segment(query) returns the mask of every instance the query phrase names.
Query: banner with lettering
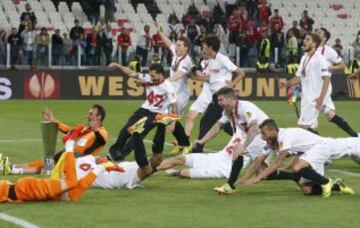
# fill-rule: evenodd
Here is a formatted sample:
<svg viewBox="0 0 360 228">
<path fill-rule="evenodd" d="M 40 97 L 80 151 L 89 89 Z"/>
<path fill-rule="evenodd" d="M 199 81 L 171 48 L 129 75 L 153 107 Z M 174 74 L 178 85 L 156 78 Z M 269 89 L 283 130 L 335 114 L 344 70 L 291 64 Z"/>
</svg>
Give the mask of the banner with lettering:
<svg viewBox="0 0 360 228">
<path fill-rule="evenodd" d="M 136 78 L 124 76 L 119 71 L 97 70 L 48 70 L 24 71 L 0 70 L 0 99 L 85 99 L 143 99 L 145 96 L 145 91 L 143 87 L 136 84 Z M 277 84 L 290 78 L 288 74 L 262 73 L 247 73 L 245 78 L 236 86 L 237 94 L 240 98 L 251 100 L 270 100 L 285 99 L 286 95 L 286 89 L 280 89 Z M 359 80 L 351 81 L 346 79 L 344 75 L 332 75 L 333 94 L 332 95 L 334 99 L 360 99 L 360 85 Z M 202 83 L 197 81 L 188 80 L 190 93 L 193 98 L 199 95 L 201 91 Z"/>
</svg>

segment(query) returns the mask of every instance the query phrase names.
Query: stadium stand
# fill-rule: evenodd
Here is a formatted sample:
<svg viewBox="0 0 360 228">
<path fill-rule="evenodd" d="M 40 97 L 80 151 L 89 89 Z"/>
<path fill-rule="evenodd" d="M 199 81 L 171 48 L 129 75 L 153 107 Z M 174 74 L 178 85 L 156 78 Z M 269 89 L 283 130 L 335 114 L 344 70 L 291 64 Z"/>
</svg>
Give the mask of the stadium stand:
<svg viewBox="0 0 360 228">
<path fill-rule="evenodd" d="M 116 48 L 117 37 L 120 33 L 122 26 L 131 31 L 132 47 L 129 51 L 129 55 L 134 52 L 136 44 L 143 31 L 143 26 L 150 25 L 150 34 L 154 34 L 156 31 L 154 24 L 155 20 L 169 33 L 169 18 L 176 17 L 177 21 L 177 26 L 183 34 L 185 28 L 183 22 L 184 18 L 189 12 L 190 8 L 193 7 L 200 13 L 200 17 L 206 15 L 212 15 L 215 7 L 220 7 L 224 13 L 226 10 L 225 1 L 217 0 L 135 0 L 129 1 L 125 0 L 117 0 L 116 5 L 115 20 L 111 24 L 113 36 L 113 43 Z M 356 0 L 345 0 L 341 1 L 337 0 L 320 0 L 316 1 L 308 0 L 301 1 L 295 0 L 272 0 L 267 2 L 272 11 L 277 8 L 285 23 L 282 32 L 286 33 L 291 27 L 293 21 L 299 21 L 304 10 L 308 11 L 310 16 L 314 21 L 313 28 L 324 26 L 329 29 L 332 34 L 329 44 L 334 44 L 336 38 L 340 38 L 343 46 L 345 50 L 352 50 L 351 45 L 354 41 L 360 28 L 360 18 L 357 12 L 359 8 Z M 21 22 L 20 17 L 25 10 L 25 5 L 29 3 L 37 19 L 35 30 L 39 34 L 40 28 L 45 27 L 50 36 L 54 33 L 55 29 L 60 29 L 61 33 L 69 33 L 74 24 L 74 20 L 77 18 L 87 34 L 96 25 L 91 23 L 88 16 L 86 14 L 88 6 L 85 7 L 84 1 L 56 1 L 56 6 L 52 0 L 30 0 L 26 1 L 18 0 L 11 1 L 7 0 L 0 0 L 0 29 L 5 30 L 9 35 L 12 27 L 17 28 Z M 255 21 L 258 28 L 261 26 L 257 18 L 258 8 L 252 15 L 249 15 L 250 19 Z M 239 0 L 239 4 L 249 4 L 253 0 Z M 224 43 L 226 47 L 229 33 L 225 33 Z M 101 12 L 105 12 L 103 6 L 101 6 Z M 223 26 L 226 32 L 226 26 L 224 22 Z M 261 0 L 256 2 L 261 4 Z"/>
</svg>

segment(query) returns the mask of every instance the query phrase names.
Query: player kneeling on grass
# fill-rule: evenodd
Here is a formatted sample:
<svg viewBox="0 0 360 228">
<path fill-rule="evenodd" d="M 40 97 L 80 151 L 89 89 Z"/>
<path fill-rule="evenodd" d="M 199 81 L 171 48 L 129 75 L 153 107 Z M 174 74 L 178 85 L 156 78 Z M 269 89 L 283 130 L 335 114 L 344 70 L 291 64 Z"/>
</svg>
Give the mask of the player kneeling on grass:
<svg viewBox="0 0 360 228">
<path fill-rule="evenodd" d="M 248 179 L 243 178 L 239 183 L 246 184 L 253 184 L 258 182 L 272 173 L 282 165 L 287 156 L 296 155 L 300 157 L 292 164 L 292 168 L 296 176 L 303 178 L 300 181 L 301 188 L 304 194 L 321 194 L 325 197 L 329 197 L 332 190 L 348 194 L 354 194 L 353 190 L 344 184 L 341 179 L 332 180 L 323 176 L 325 163 L 330 159 L 337 159 L 346 155 L 350 155 L 360 156 L 360 139 L 356 137 L 346 138 L 329 138 L 321 137 L 309 131 L 299 128 L 289 128 L 279 129 L 274 120 L 269 119 L 263 122 L 260 126 L 260 131 L 263 139 L 267 141 L 268 148 L 258 159 L 248 171 L 247 175 Z M 251 177 L 253 171 L 257 170 L 256 165 L 267 157 L 272 152 L 276 152 L 276 159 L 270 166 L 255 177 Z"/>
<path fill-rule="evenodd" d="M 64 144 L 70 137 L 75 140 L 74 151 L 76 154 L 81 156 L 90 154 L 94 156 L 100 153 L 103 149 L 108 139 L 108 134 L 106 130 L 103 125 L 106 114 L 104 107 L 98 104 L 94 104 L 91 108 L 87 115 L 88 126 L 84 126 L 79 124 L 74 127 L 70 127 L 61 122 L 55 118 L 51 110 L 47 109 L 43 112 L 43 120 L 45 121 L 58 123 L 58 127 L 60 132 L 64 133 L 63 140 Z M 11 174 L 33 174 L 40 173 L 44 166 L 43 160 L 38 160 L 30 162 L 26 164 L 19 164 L 11 166 L 8 157 L 4 157 L 2 164 L 2 170 L 4 175 Z M 57 162 L 64 151 L 63 149 L 54 156 L 55 163 Z"/>
<path fill-rule="evenodd" d="M 24 177 L 17 180 L 14 184 L 9 181 L 0 181 L 0 202 L 13 202 L 36 201 L 59 200 L 66 200 L 75 201 L 79 200 L 82 195 L 93 183 L 96 179 L 97 176 L 107 171 L 118 171 L 120 172 L 125 171 L 121 167 L 110 162 L 103 163 L 97 166 L 83 177 L 78 180 L 77 177 L 75 162 L 73 151 L 74 140 L 72 139 L 67 141 L 66 152 L 62 154 L 63 160 L 62 170 L 63 178 L 59 179 L 41 179 L 33 177 Z"/>
</svg>

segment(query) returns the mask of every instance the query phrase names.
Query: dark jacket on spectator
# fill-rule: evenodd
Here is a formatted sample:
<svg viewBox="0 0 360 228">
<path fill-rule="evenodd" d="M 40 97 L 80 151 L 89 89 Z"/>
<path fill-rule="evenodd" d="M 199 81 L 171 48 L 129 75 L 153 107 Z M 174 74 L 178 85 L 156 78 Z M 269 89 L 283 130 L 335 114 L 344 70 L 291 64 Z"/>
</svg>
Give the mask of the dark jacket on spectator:
<svg viewBox="0 0 360 228">
<path fill-rule="evenodd" d="M 75 41 L 76 40 L 79 38 L 80 34 L 84 32 L 84 29 L 80 26 L 75 26 L 71 28 L 70 33 L 70 38 Z"/>
</svg>

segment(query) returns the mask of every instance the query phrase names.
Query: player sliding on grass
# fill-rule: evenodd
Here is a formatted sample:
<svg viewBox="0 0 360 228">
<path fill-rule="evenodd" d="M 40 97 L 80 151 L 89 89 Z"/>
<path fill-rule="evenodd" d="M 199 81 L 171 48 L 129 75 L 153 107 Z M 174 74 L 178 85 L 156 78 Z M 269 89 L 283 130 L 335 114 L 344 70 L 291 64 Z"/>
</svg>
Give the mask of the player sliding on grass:
<svg viewBox="0 0 360 228">
<path fill-rule="evenodd" d="M 119 161 L 123 160 L 134 148 L 135 150 L 135 158 L 140 168 L 144 168 L 149 175 L 152 173 L 153 169 L 148 164 L 148 160 L 142 149 L 139 149 L 139 144 L 134 142 L 141 138 L 141 142 L 146 135 L 150 132 L 150 130 L 157 126 L 160 128 L 155 135 L 153 142 L 153 156 L 150 161 L 156 161 L 151 165 L 156 167 L 161 159 L 161 154 L 163 150 L 165 138 L 165 126 L 176 120 L 174 132 L 173 133 L 181 146 L 186 147 L 190 146 L 189 140 L 186 136 L 182 125 L 177 121 L 179 117 L 177 114 L 176 92 L 171 84 L 165 77 L 165 73 L 161 64 L 152 64 L 149 68 L 149 74 L 140 74 L 118 64 L 112 63 L 108 67 L 120 70 L 127 75 L 138 78 L 140 81 L 141 85 L 145 86 L 146 92 L 146 100 L 142 106 L 131 116 L 125 125 L 121 130 L 115 143 L 109 149 L 108 157 L 110 160 Z M 140 133 L 133 134 L 131 129 L 134 128 L 138 131 L 137 126 L 143 127 Z"/>
<path fill-rule="evenodd" d="M 263 122 L 260 126 L 260 131 L 263 139 L 267 141 L 268 146 L 268 150 L 264 150 L 263 155 L 259 156 L 253 165 L 239 182 L 243 184 L 253 184 L 258 182 L 280 168 L 287 156 L 296 155 L 300 157 L 292 164 L 292 168 L 296 176 L 303 178 L 299 181 L 304 194 L 321 194 L 325 197 L 329 197 L 332 190 L 339 191 L 348 194 L 354 194 L 353 190 L 344 184 L 341 179 L 336 179 L 335 182 L 328 178 L 324 177 L 324 163 L 330 159 L 337 159 L 346 155 L 360 156 L 360 139 L 356 137 L 346 138 L 328 138 L 322 137 L 300 128 L 289 128 L 279 129 L 274 121 L 270 119 Z M 276 152 L 276 159 L 267 169 L 263 170 L 260 174 L 255 177 L 251 177 L 258 168 L 258 166 L 272 152 Z"/>
<path fill-rule="evenodd" d="M 42 179 L 31 177 L 24 177 L 17 180 L 14 184 L 8 181 L 0 181 L 0 202 L 14 202 L 35 201 L 58 200 L 66 200 L 75 201 L 79 200 L 82 195 L 93 183 L 98 175 L 99 175 L 106 171 L 118 171 L 123 172 L 122 168 L 108 161 L 104 163 L 95 166 L 94 169 L 78 180 L 76 170 L 74 153 L 75 137 L 70 137 L 66 143 L 65 150 L 66 152 L 62 154 L 63 160 L 60 170 L 62 170 L 63 178 L 61 179 Z M 94 125 L 90 126 L 94 128 Z"/>
<path fill-rule="evenodd" d="M 246 135 L 244 131 L 238 128 L 233 135 L 229 142 L 224 149 L 216 153 L 195 153 L 179 155 L 175 157 L 164 160 L 157 168 L 159 170 L 167 170 L 167 173 L 173 176 L 178 176 L 188 178 L 229 178 L 230 173 L 233 159 L 233 151 L 235 147 L 238 143 L 243 143 L 245 139 Z M 255 159 L 257 155 L 261 153 L 262 148 L 258 148 L 248 148 L 252 151 L 244 155 L 244 166 L 246 166 L 250 161 Z M 186 166 L 186 168 L 179 171 L 175 170 L 169 170 L 176 166 Z"/>
<path fill-rule="evenodd" d="M 89 111 L 86 117 L 88 122 L 88 126 L 80 125 L 80 124 L 73 127 L 69 127 L 55 118 L 51 110 L 46 108 L 43 112 L 43 120 L 45 121 L 58 123 L 58 127 L 60 132 L 64 133 L 63 139 L 64 143 L 71 135 L 75 136 L 76 134 L 74 149 L 75 153 L 79 156 L 88 155 L 90 154 L 95 156 L 100 153 L 103 149 L 108 139 L 108 134 L 106 130 L 103 125 L 106 114 L 104 107 L 98 104 L 94 104 Z M 4 157 L 1 162 L 2 166 L 2 170 L 3 174 L 31 174 L 40 173 L 44 166 L 43 160 L 39 160 L 35 161 L 25 164 L 19 165 L 15 165 L 11 166 L 8 157 Z M 57 162 L 64 151 L 63 149 L 54 156 L 55 163 Z M 93 127 L 89 126 L 92 122 Z"/>
<path fill-rule="evenodd" d="M 235 134 L 238 128 L 245 130 L 246 134 L 244 142 L 235 144 L 233 152 L 233 159 L 234 159 L 229 177 L 228 182 L 222 186 L 214 189 L 217 192 L 221 194 L 231 194 L 235 192 L 235 187 L 234 185 L 238 178 L 240 172 L 243 166 L 244 156 L 247 153 L 252 153 L 255 151 L 261 151 L 266 144 L 266 142 L 261 139 L 258 126 L 267 119 L 270 119 L 264 112 L 251 102 L 238 100 L 233 89 L 228 87 L 224 87 L 217 92 L 218 103 L 223 109 L 223 115 L 203 138 L 199 139 L 196 143 L 202 145 L 209 141 L 217 135 L 225 124 L 230 122 Z M 287 175 L 287 172 L 276 172 L 274 179 L 292 179 L 292 175 Z M 255 157 L 258 155 L 254 153 Z M 257 149 L 250 149 L 255 148 Z"/>
</svg>

